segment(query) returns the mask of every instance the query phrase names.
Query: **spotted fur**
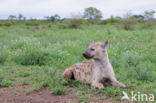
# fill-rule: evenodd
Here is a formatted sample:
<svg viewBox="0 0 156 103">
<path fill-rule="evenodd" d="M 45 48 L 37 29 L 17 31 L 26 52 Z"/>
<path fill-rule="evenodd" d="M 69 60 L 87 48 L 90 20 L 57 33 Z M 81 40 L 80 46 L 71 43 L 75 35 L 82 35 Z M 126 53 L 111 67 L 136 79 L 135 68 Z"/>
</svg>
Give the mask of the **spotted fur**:
<svg viewBox="0 0 156 103">
<path fill-rule="evenodd" d="M 83 56 L 88 59 L 92 59 L 92 60 L 87 62 L 77 63 L 66 69 L 63 74 L 63 77 L 66 78 L 70 79 L 73 78 L 76 80 L 78 80 L 83 83 L 88 83 L 92 85 L 92 86 L 100 89 L 104 89 L 103 83 L 107 81 L 114 86 L 125 87 L 127 87 L 124 84 L 116 80 L 115 76 L 111 63 L 109 62 L 108 55 L 107 51 L 108 41 L 104 42 L 106 43 L 100 42 L 91 43 L 86 51 L 86 52 L 83 53 Z"/>
</svg>

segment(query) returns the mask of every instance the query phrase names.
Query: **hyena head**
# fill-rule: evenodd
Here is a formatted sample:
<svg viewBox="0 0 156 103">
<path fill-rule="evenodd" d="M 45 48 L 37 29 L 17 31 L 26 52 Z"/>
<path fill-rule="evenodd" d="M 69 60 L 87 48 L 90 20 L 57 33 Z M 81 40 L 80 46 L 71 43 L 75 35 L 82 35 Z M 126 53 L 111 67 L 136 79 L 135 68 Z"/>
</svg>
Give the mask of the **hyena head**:
<svg viewBox="0 0 156 103">
<path fill-rule="evenodd" d="M 99 60 L 104 58 L 107 57 L 107 51 L 108 41 L 104 41 L 106 42 L 94 42 L 96 43 L 92 42 L 89 46 L 88 48 L 83 54 L 83 56 L 87 59 L 92 59 Z"/>
</svg>

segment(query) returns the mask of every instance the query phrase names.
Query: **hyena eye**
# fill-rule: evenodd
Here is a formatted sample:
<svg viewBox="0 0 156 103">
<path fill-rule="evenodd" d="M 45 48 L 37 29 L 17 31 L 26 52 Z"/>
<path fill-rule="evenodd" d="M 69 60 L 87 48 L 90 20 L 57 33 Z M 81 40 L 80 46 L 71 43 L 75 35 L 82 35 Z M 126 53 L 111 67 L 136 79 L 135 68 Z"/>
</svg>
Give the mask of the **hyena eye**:
<svg viewBox="0 0 156 103">
<path fill-rule="evenodd" d="M 92 48 L 89 50 L 93 51 L 96 50 Z"/>
</svg>

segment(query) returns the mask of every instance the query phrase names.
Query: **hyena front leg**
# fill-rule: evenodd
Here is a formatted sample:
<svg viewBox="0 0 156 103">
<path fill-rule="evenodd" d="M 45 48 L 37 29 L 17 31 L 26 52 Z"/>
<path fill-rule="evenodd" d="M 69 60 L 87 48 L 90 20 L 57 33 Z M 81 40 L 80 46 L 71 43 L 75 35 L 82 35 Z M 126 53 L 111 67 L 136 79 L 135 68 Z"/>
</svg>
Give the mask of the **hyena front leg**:
<svg viewBox="0 0 156 103">
<path fill-rule="evenodd" d="M 99 82 L 93 81 L 92 84 L 93 87 L 100 89 L 104 89 L 104 88 L 103 84 Z"/>
<path fill-rule="evenodd" d="M 116 78 L 112 78 L 111 77 L 110 82 L 113 86 L 116 86 L 126 88 L 126 85 L 116 80 Z"/>
</svg>

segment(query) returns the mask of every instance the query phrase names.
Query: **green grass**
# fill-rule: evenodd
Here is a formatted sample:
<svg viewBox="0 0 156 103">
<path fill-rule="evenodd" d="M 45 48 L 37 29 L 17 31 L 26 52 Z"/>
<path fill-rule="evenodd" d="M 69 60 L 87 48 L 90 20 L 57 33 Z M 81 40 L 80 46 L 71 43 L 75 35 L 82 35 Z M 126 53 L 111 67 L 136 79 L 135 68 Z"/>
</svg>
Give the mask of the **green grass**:
<svg viewBox="0 0 156 103">
<path fill-rule="evenodd" d="M 8 27 L 0 27 L 0 86 L 24 85 L 25 84 L 29 85 L 34 89 L 38 90 L 45 87 L 49 87 L 54 94 L 64 94 L 68 92 L 68 88 L 72 87 L 76 96 L 78 97 L 79 102 L 86 102 L 90 100 L 94 95 L 100 95 L 101 99 L 106 99 L 109 97 L 115 98 L 115 100 L 120 100 L 123 91 L 127 92 L 129 95 L 131 91 L 138 91 L 149 94 L 153 93 L 156 97 L 156 58 L 156 30 L 151 28 L 135 29 L 130 31 L 126 31 L 115 26 L 111 25 L 97 25 L 83 26 L 78 29 L 70 29 L 72 28 L 61 29 L 54 25 L 52 28 L 35 30 L 30 26 L 25 26 L 21 24 L 21 25 L 12 26 Z M 98 41 L 102 41 L 109 40 L 109 45 L 108 52 L 110 60 L 114 68 L 115 73 L 118 80 L 126 84 L 129 88 L 125 89 L 111 86 L 109 84 L 105 84 L 105 90 L 98 90 L 91 87 L 90 85 L 81 83 L 76 81 L 67 81 L 62 78 L 62 72 L 69 66 L 77 62 L 87 61 L 82 57 L 82 54 L 85 50 L 89 44 L 91 40 Z"/>
</svg>

